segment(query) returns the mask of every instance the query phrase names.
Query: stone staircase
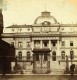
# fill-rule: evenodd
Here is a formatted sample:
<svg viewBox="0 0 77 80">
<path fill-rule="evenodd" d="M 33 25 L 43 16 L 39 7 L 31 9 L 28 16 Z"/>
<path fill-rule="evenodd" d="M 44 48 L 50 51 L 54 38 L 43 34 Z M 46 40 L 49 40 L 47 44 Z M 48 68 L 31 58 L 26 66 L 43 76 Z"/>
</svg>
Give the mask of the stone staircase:
<svg viewBox="0 0 77 80">
<path fill-rule="evenodd" d="M 27 69 L 25 72 L 25 74 L 32 74 L 32 69 Z"/>
<path fill-rule="evenodd" d="M 64 72 L 65 66 L 62 62 L 60 65 L 58 61 L 51 61 L 50 65 L 51 73 L 56 74 L 60 73 L 61 74 L 65 73 Z"/>
</svg>

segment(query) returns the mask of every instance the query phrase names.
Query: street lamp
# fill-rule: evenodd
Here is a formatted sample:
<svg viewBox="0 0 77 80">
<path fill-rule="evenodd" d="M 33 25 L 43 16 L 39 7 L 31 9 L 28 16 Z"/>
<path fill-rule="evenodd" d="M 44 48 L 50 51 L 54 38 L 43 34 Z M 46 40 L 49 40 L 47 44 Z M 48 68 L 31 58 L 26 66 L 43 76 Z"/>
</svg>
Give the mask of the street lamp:
<svg viewBox="0 0 77 80">
<path fill-rule="evenodd" d="M 69 67 L 68 56 L 66 54 L 66 70 L 67 74 L 69 71 Z"/>
<path fill-rule="evenodd" d="M 74 58 L 74 53 L 72 49 L 70 52 L 70 54 L 71 64 L 72 66 L 72 61 Z"/>
<path fill-rule="evenodd" d="M 70 52 L 70 54 L 71 64 L 70 68 L 71 74 L 71 78 L 73 78 L 74 72 L 75 64 L 72 63 L 74 58 L 74 53 L 72 49 Z"/>
</svg>

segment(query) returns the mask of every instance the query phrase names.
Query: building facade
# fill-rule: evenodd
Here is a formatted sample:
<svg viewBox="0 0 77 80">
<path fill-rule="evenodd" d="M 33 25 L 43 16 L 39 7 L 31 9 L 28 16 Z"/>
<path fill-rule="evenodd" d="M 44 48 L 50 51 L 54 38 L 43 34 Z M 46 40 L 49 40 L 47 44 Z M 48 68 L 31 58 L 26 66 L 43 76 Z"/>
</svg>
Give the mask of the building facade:
<svg viewBox="0 0 77 80">
<path fill-rule="evenodd" d="M 75 64 L 75 67 L 76 67 L 77 64 L 77 24 L 59 24 L 55 18 L 49 13 L 51 12 L 45 11 L 43 12 L 42 12 L 40 16 L 36 18 L 33 25 L 12 25 L 8 27 L 4 28 L 4 33 L 1 35 L 2 39 L 3 40 L 10 44 L 14 45 L 15 49 L 15 59 L 16 59 L 11 65 L 12 71 L 18 73 L 40 73 L 38 74 L 51 73 L 58 72 L 63 74 L 70 71 L 70 66 L 71 64 Z M 75 69 L 75 73 L 76 72 L 76 68 Z"/>
</svg>

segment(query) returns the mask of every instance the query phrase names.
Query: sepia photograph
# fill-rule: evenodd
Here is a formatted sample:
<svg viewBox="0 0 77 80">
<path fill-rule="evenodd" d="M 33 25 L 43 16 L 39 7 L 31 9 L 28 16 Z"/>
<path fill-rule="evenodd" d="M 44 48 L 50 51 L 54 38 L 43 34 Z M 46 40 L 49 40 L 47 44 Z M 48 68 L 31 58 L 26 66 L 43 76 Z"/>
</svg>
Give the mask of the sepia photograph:
<svg viewBox="0 0 77 80">
<path fill-rule="evenodd" d="M 0 80 L 77 80 L 77 0 L 0 0 Z"/>
</svg>

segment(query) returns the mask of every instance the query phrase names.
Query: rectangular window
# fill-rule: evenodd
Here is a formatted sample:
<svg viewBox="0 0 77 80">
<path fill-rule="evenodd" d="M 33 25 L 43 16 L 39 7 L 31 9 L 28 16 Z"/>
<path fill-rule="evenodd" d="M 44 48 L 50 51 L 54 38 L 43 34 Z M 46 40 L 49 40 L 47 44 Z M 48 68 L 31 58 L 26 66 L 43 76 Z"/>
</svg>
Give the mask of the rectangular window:
<svg viewBox="0 0 77 80">
<path fill-rule="evenodd" d="M 38 41 L 34 41 L 34 46 L 40 48 L 40 41 L 36 40 Z"/>
<path fill-rule="evenodd" d="M 65 41 L 62 41 L 62 44 L 60 45 L 65 46 Z"/>
<path fill-rule="evenodd" d="M 21 48 L 22 46 L 22 42 L 18 42 L 18 47 Z"/>
<path fill-rule="evenodd" d="M 47 47 L 47 42 L 44 42 L 44 47 Z"/>
<path fill-rule="evenodd" d="M 27 47 L 30 47 L 30 42 L 27 42 Z"/>
<path fill-rule="evenodd" d="M 19 58 L 19 60 L 22 60 L 22 54 L 21 50 L 18 54 Z"/>
<path fill-rule="evenodd" d="M 56 46 L 57 40 L 51 40 L 52 46 Z"/>
<path fill-rule="evenodd" d="M 56 42 L 53 42 L 53 46 L 56 46 Z"/>
<path fill-rule="evenodd" d="M 19 54 L 19 60 L 22 60 L 22 54 Z"/>
<path fill-rule="evenodd" d="M 73 46 L 73 41 L 70 41 L 70 46 Z"/>
</svg>

